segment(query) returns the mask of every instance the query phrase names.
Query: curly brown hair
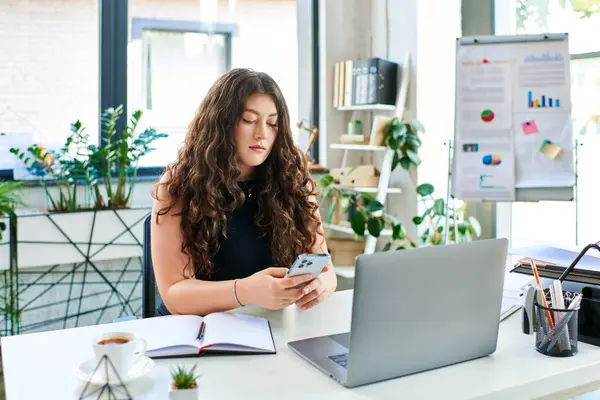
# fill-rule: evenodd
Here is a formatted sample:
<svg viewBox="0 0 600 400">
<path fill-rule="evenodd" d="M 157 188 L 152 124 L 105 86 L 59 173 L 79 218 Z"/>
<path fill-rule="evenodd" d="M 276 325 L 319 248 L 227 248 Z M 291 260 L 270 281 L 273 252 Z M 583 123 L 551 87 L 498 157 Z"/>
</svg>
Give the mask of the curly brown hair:
<svg viewBox="0 0 600 400">
<path fill-rule="evenodd" d="M 181 209 L 182 252 L 190 257 L 191 261 L 186 267 L 197 279 L 209 279 L 214 266 L 213 258 L 219 249 L 219 239 L 221 235 L 226 238 L 228 215 L 244 204 L 245 196 L 237 181 L 240 176 L 240 168 L 237 156 L 233 132 L 241 118 L 247 98 L 256 93 L 271 95 L 277 110 L 277 133 L 273 147 L 267 159 L 256 168 L 256 178 L 260 188 L 256 225 L 267 232 L 273 265 L 289 266 L 298 254 L 309 252 L 316 242 L 316 233 L 321 223 L 317 213 L 318 205 L 310 198 L 317 195 L 317 188 L 308 171 L 306 159 L 293 140 L 288 109 L 280 88 L 268 74 L 247 69 L 232 69 L 218 78 L 202 101 L 188 129 L 184 145 L 179 151 L 177 159 L 167 167 L 153 192 L 155 199 L 161 186 L 168 195 L 167 206 L 157 212 L 157 216 L 167 214 L 177 204 Z"/>
</svg>

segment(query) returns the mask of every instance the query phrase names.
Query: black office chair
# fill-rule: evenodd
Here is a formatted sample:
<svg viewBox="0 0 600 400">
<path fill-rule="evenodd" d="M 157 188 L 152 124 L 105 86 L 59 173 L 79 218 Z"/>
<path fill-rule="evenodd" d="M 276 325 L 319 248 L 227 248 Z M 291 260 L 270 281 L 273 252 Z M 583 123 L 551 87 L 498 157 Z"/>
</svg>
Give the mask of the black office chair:
<svg viewBox="0 0 600 400">
<path fill-rule="evenodd" d="M 151 222 L 152 214 L 147 216 L 144 222 L 143 264 L 143 274 L 142 297 L 142 318 L 148 318 L 156 316 L 156 306 L 162 302 L 157 286 L 154 274 L 151 253 Z"/>
</svg>

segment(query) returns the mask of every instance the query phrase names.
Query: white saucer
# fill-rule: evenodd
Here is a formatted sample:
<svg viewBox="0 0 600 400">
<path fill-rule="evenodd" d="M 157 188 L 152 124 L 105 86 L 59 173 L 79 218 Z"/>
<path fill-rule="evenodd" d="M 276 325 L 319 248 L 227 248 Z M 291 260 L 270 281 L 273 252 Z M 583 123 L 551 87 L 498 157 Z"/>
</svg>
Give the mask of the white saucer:
<svg viewBox="0 0 600 400">
<path fill-rule="evenodd" d="M 88 381 L 92 384 L 97 385 L 104 385 L 106 382 L 101 373 L 100 368 L 91 376 L 94 369 L 98 363 L 95 358 L 92 358 L 79 365 L 75 372 L 76 377 L 82 381 L 87 383 Z M 146 356 L 142 356 L 138 362 L 131 368 L 127 376 L 121 376 L 121 381 L 125 384 L 141 377 L 149 373 L 152 369 L 154 365 L 154 361 Z M 110 379 L 110 384 L 119 384 L 118 380 L 114 380 Z M 101 368 L 105 368 L 103 363 Z"/>
</svg>

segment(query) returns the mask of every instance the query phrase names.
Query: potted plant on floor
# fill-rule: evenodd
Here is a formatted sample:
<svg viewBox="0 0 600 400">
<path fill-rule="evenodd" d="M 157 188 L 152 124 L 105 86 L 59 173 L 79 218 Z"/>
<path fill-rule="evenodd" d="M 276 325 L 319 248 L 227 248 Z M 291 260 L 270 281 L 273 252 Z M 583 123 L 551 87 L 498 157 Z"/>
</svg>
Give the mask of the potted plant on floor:
<svg viewBox="0 0 600 400">
<path fill-rule="evenodd" d="M 383 246 L 382 251 L 397 250 L 433 245 L 440 245 L 446 242 L 451 243 L 469 242 L 481 235 L 481 226 L 473 216 L 468 216 L 466 212 L 466 202 L 461 208 L 455 209 L 446 206 L 444 198 L 435 198 L 433 185 L 426 183 L 418 185 L 415 192 L 418 203 L 424 211 L 419 215 L 412 217 L 411 222 L 417 227 L 417 237 L 410 236 L 405 226 L 396 217 L 384 212 L 384 205 L 371 194 L 340 188 L 335 184 L 339 184 L 332 175 L 325 175 L 320 180 L 319 185 L 323 189 L 322 202 L 330 200 L 326 220 L 330 224 L 336 210 L 348 216 L 351 228 L 356 237 L 372 236 L 379 237 L 386 226 L 391 228 L 391 239 Z M 383 144 L 394 152 L 391 166 L 392 172 L 399 166 L 410 175 L 423 163 L 418 154 L 422 141 L 418 135 L 426 131 L 419 120 L 406 121 L 395 117 L 389 120 L 383 128 L 380 139 Z"/>
<path fill-rule="evenodd" d="M 195 375 L 195 370 L 198 364 L 194 364 L 188 371 L 184 366 L 178 366 L 171 370 L 171 381 L 169 385 L 169 400 L 194 400 L 198 399 L 198 377 L 200 376 Z"/>
</svg>

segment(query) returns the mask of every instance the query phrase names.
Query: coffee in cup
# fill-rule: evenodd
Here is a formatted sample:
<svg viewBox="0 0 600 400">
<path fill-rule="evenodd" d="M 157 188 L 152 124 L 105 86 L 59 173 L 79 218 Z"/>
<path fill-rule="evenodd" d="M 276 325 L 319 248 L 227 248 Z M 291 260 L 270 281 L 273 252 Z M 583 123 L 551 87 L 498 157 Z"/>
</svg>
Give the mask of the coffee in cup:
<svg viewBox="0 0 600 400">
<path fill-rule="evenodd" d="M 145 354 L 147 348 L 147 344 L 145 340 L 141 338 L 137 338 L 133 333 L 127 332 L 108 332 L 100 335 L 95 338 L 93 345 L 96 361 L 98 362 L 106 355 L 110 361 L 107 368 L 104 367 L 100 368 L 100 372 L 105 380 L 112 381 L 117 381 L 115 370 L 122 379 L 128 376 L 130 370 Z M 111 368 L 111 363 L 114 368 Z M 108 370 L 108 377 L 106 374 Z"/>
<path fill-rule="evenodd" d="M 129 342 L 131 338 L 125 337 L 110 337 L 101 340 L 97 343 L 100 345 L 111 345 L 124 344 Z"/>
</svg>

